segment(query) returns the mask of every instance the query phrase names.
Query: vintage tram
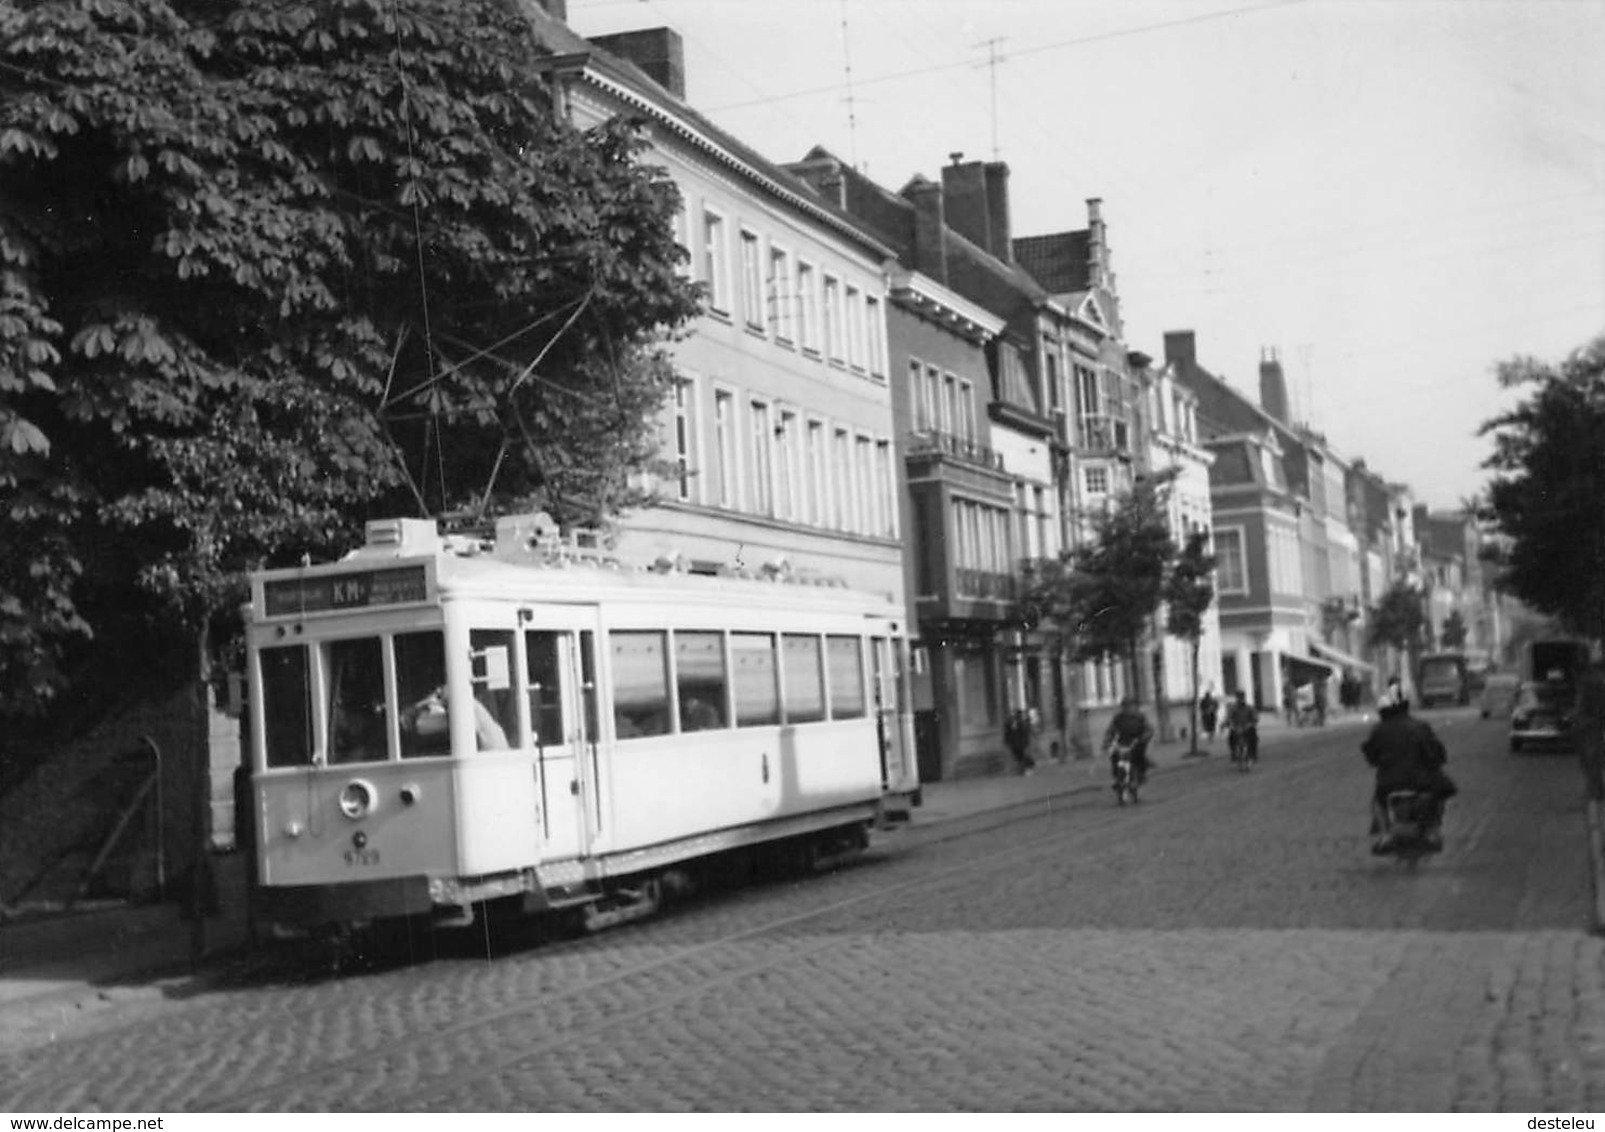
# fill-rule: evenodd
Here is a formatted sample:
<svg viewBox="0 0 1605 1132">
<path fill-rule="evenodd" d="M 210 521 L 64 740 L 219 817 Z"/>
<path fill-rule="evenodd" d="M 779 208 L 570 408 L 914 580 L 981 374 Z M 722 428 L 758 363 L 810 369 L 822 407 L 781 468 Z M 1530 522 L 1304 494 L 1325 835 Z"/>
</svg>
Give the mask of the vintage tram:
<svg viewBox="0 0 1605 1132">
<path fill-rule="evenodd" d="M 253 916 L 290 929 L 347 928 L 413 916 L 466 924 L 486 901 L 513 902 L 530 911 L 573 908 L 597 925 L 654 909 L 663 878 L 713 854 L 778 843 L 812 854 L 865 846 L 871 827 L 905 818 L 918 800 L 902 611 L 888 599 L 810 580 L 697 575 L 674 568 L 628 569 L 558 536 L 543 518 L 501 519 L 493 539 L 441 534 L 433 521 L 398 519 L 369 523 L 365 545 L 339 562 L 256 574 L 247 619 L 252 822 L 255 854 Z"/>
</svg>

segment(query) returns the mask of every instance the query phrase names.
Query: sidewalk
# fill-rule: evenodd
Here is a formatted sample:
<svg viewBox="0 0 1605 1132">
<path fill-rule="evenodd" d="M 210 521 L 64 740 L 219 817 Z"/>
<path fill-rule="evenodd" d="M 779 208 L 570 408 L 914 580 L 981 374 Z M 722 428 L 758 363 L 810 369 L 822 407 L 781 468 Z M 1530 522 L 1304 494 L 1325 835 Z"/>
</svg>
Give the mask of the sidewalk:
<svg viewBox="0 0 1605 1132">
<path fill-rule="evenodd" d="M 113 905 L 0 925 L 0 1038 L 14 1019 L 94 1009 L 97 1005 L 165 993 L 164 988 L 199 976 L 245 946 L 248 932 L 242 918 L 207 918 L 198 942 L 194 924 L 177 905 L 137 906 Z M 1043 763 L 1033 774 L 972 778 L 932 783 L 923 788 L 923 804 L 915 810 L 910 827 L 918 830 L 1033 806 L 1050 806 L 1056 797 L 1107 789 L 1108 769 L 1102 757 Z M 1225 758 L 1225 739 L 1218 735 L 1213 746 L 1200 745 L 1201 758 L 1190 758 L 1185 740 L 1156 744 L 1152 751 L 1157 777 L 1220 761 Z M 1262 743 L 1273 749 L 1284 738 L 1305 733 L 1268 718 L 1262 721 Z M 221 902 L 225 909 L 244 906 L 240 893 L 228 891 Z M 1364 721 L 1354 717 L 1334 720 L 1328 727 L 1356 727 Z M 236 867 L 243 865 L 238 857 L 218 859 Z"/>
</svg>

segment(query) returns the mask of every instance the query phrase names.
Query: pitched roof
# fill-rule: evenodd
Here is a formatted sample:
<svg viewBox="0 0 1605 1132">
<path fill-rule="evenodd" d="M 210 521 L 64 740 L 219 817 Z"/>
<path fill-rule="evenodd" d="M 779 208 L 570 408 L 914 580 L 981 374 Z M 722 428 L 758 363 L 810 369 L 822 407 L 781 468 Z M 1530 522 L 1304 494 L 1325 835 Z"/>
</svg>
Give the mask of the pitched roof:
<svg viewBox="0 0 1605 1132">
<path fill-rule="evenodd" d="M 1016 262 L 1049 292 L 1056 295 L 1088 291 L 1091 287 L 1089 264 L 1090 233 L 1087 229 L 1052 234 L 1017 238 L 1012 241 L 1012 249 Z"/>
</svg>

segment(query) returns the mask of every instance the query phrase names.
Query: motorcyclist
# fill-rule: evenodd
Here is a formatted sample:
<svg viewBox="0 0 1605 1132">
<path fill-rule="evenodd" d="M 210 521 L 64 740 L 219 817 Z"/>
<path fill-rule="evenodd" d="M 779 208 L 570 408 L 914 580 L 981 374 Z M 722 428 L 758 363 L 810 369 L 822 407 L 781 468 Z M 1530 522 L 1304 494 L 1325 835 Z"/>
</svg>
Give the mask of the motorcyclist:
<svg viewBox="0 0 1605 1132">
<path fill-rule="evenodd" d="M 1136 784 L 1140 786 L 1145 782 L 1149 764 L 1147 749 L 1154 731 L 1145 715 L 1139 708 L 1135 697 L 1127 696 L 1106 730 L 1103 746 L 1109 757 L 1112 776 L 1117 772 L 1116 746 L 1129 747 L 1132 769 Z"/>
<path fill-rule="evenodd" d="M 1257 762 L 1258 737 L 1257 733 L 1258 715 L 1257 710 L 1247 702 L 1246 691 L 1238 690 L 1227 712 L 1226 723 L 1231 749 L 1241 752 L 1241 756 L 1251 763 Z"/>
<path fill-rule="evenodd" d="M 1385 854 L 1392 844 L 1386 829 L 1386 798 L 1390 792 L 1407 790 L 1425 793 L 1433 799 L 1433 809 L 1427 823 L 1426 838 L 1433 847 L 1441 847 L 1441 824 L 1444 804 L 1457 790 L 1443 768 L 1447 760 L 1446 749 L 1429 724 L 1410 716 L 1408 699 L 1401 694 L 1387 695 L 1379 706 L 1379 720 L 1360 747 L 1366 760 L 1376 771 L 1372 805 L 1372 831 L 1378 836 L 1372 851 Z"/>
</svg>

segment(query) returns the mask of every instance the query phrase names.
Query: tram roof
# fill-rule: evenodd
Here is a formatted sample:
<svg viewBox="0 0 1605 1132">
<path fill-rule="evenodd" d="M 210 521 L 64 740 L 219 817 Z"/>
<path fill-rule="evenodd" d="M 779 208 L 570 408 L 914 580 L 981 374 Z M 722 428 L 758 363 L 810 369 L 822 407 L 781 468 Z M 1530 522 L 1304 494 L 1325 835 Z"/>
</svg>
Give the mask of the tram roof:
<svg viewBox="0 0 1605 1132">
<path fill-rule="evenodd" d="M 336 562 L 262 572 L 253 577 L 253 604 L 258 615 L 283 615 L 291 590 L 298 606 L 321 588 L 315 584 L 343 579 L 360 580 L 361 599 L 348 600 L 330 595 L 307 612 L 420 603 L 449 598 L 570 602 L 645 601 L 741 602 L 830 611 L 900 615 L 901 608 L 890 595 L 851 589 L 833 580 L 792 575 L 784 569 L 743 575 L 690 573 L 665 562 L 654 568 L 624 565 L 596 551 L 529 537 L 528 526 L 500 529 L 494 541 L 438 534 L 431 521 L 389 520 L 369 524 L 367 544 Z"/>
</svg>

